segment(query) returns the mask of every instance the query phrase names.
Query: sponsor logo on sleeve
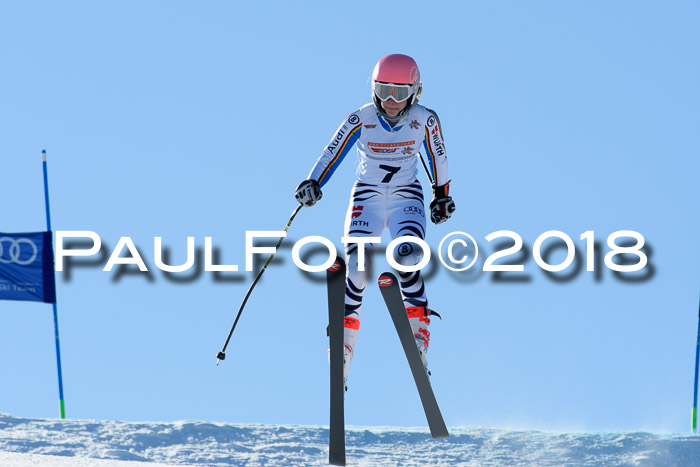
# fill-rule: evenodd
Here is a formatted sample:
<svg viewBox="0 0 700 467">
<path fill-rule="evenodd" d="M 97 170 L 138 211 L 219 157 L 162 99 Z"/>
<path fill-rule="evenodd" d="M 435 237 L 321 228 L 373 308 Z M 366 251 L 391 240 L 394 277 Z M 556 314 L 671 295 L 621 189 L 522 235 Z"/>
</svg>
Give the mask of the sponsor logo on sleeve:
<svg viewBox="0 0 700 467">
<path fill-rule="evenodd" d="M 445 154 L 444 145 L 440 138 L 439 134 L 437 132 L 433 133 L 432 139 L 433 145 L 435 149 L 435 153 L 439 156 L 444 156 Z"/>
<path fill-rule="evenodd" d="M 358 124 L 360 121 L 360 120 L 359 116 L 355 114 L 351 114 L 348 118 L 347 120 L 349 124 L 354 125 Z"/>
<path fill-rule="evenodd" d="M 344 125 L 338 132 L 336 136 L 329 146 L 328 145 L 327 149 L 329 153 L 333 154 L 340 144 L 345 134 L 345 126 Z"/>
<path fill-rule="evenodd" d="M 434 117 L 434 116 L 431 115 L 428 119 L 427 122 L 427 126 L 430 127 L 434 126 L 436 121 Z"/>
</svg>

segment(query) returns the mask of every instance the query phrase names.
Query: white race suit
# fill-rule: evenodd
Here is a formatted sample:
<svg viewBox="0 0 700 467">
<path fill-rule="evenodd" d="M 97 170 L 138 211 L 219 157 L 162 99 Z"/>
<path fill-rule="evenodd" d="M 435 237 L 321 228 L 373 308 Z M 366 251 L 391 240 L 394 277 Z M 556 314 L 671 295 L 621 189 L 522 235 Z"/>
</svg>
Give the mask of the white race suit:
<svg viewBox="0 0 700 467">
<path fill-rule="evenodd" d="M 421 184 L 417 179 L 417 153 L 423 144 L 433 179 L 437 186 L 447 183 L 447 157 L 440 123 L 435 112 L 415 103 L 402 119 L 392 126 L 378 113 L 374 103 L 369 103 L 348 116 L 342 123 L 307 178 L 318 181 L 322 188 L 356 142 L 359 163 L 345 222 L 344 236 L 349 237 L 381 237 L 383 231 L 388 227 L 392 239 L 407 235 L 424 239 L 426 227 L 424 200 Z M 358 270 L 358 245 L 350 243 L 346 247 L 347 276 L 346 281 L 345 312 L 346 344 L 352 350 L 359 325 L 361 302 L 368 279 L 366 272 L 369 264 L 365 264 L 365 273 Z M 408 273 L 398 272 L 405 307 L 428 307 L 423 279 L 419 271 Z M 398 263 L 409 266 L 417 264 L 422 256 L 421 247 L 407 242 L 399 245 L 394 251 Z M 366 258 L 370 258 L 372 244 L 366 244 Z"/>
</svg>

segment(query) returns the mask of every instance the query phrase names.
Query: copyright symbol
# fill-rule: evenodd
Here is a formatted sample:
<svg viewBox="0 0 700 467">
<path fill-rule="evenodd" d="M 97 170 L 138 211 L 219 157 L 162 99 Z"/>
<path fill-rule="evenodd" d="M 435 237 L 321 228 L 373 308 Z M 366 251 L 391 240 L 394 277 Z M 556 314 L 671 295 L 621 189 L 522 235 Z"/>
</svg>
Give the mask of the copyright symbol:
<svg viewBox="0 0 700 467">
<path fill-rule="evenodd" d="M 465 271 L 473 266 L 478 256 L 478 245 L 472 236 L 464 232 L 452 232 L 444 237 L 440 243 L 439 248 L 438 255 L 441 262 L 445 267 L 453 271 Z M 455 237 L 446 245 L 446 253 L 449 263 L 443 258 L 443 246 L 450 237 Z M 461 265 L 467 262 L 471 257 L 472 259 L 468 265 L 460 267 L 452 265 Z M 458 245 L 462 247 L 454 248 Z"/>
</svg>

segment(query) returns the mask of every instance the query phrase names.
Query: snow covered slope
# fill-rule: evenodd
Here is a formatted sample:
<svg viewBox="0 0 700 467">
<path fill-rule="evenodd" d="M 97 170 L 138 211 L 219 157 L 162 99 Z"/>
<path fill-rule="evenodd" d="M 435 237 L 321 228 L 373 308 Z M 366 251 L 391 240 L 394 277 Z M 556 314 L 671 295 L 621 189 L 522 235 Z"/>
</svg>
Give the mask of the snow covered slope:
<svg viewBox="0 0 700 467">
<path fill-rule="evenodd" d="M 247 425 L 183 421 L 171 423 L 139 423 L 88 421 L 65 421 L 46 419 L 25 419 L 0 414 L 0 465 L 13 467 L 36 466 L 59 466 L 121 467 L 156 466 L 152 462 L 168 464 L 220 466 L 239 465 L 327 465 L 327 428 L 302 426 Z M 682 435 L 662 435 L 639 432 L 633 433 L 559 433 L 478 428 L 451 428 L 451 438 L 436 441 L 431 439 L 426 428 L 352 427 L 347 429 L 348 465 L 618 465 L 683 466 L 700 465 L 700 436 Z"/>
</svg>

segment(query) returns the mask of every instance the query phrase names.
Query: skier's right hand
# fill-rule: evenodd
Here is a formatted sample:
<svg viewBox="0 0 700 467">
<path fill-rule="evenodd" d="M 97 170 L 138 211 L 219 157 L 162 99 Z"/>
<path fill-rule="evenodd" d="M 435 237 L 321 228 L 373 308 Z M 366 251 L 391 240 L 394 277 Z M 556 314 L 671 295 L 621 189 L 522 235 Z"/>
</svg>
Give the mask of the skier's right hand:
<svg viewBox="0 0 700 467">
<path fill-rule="evenodd" d="M 317 180 L 304 180 L 296 189 L 295 197 L 298 202 L 304 206 L 310 207 L 316 204 L 322 197 L 322 192 Z"/>
</svg>

